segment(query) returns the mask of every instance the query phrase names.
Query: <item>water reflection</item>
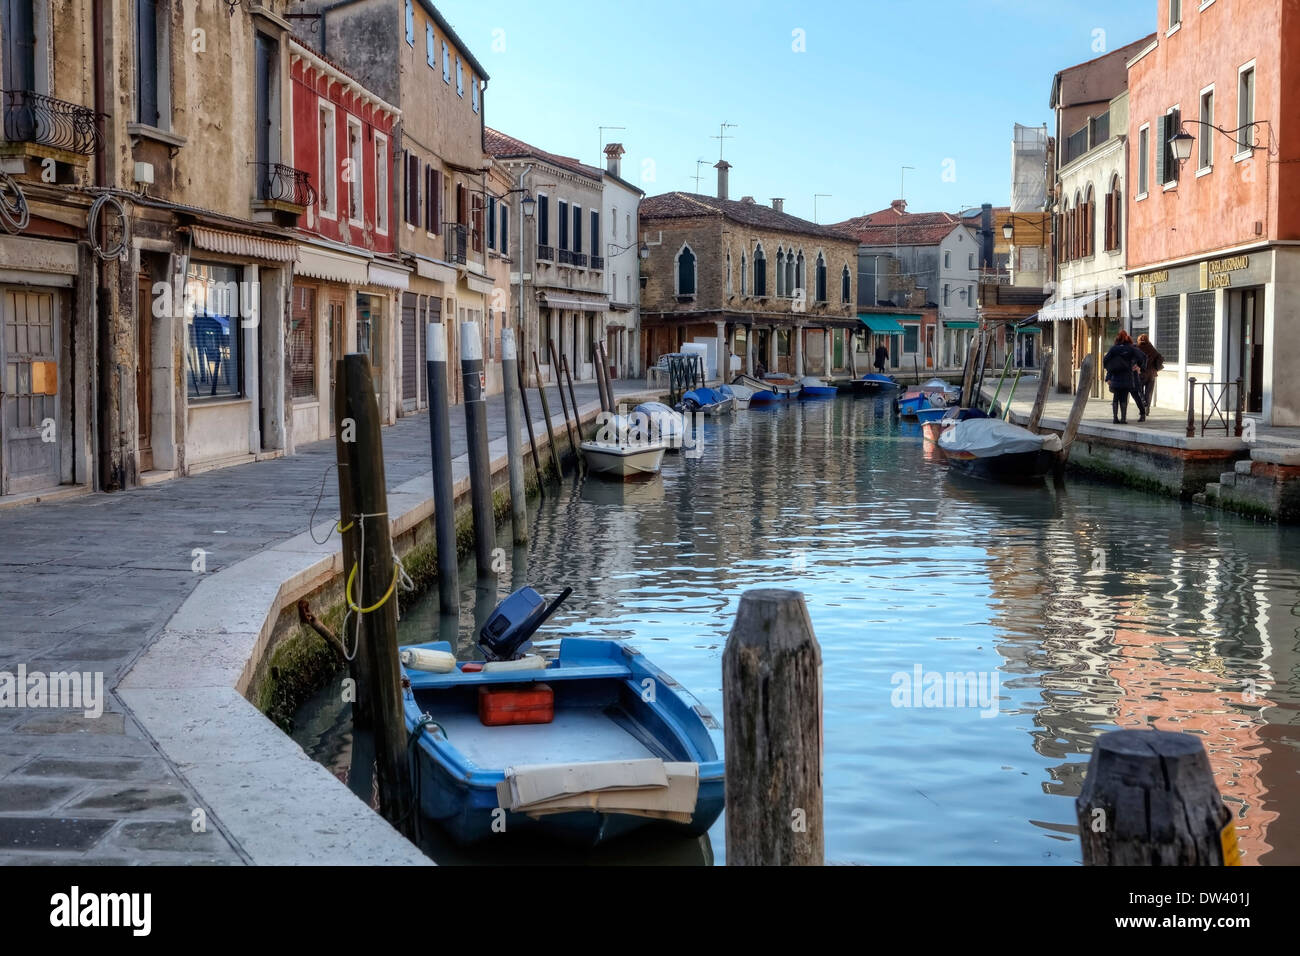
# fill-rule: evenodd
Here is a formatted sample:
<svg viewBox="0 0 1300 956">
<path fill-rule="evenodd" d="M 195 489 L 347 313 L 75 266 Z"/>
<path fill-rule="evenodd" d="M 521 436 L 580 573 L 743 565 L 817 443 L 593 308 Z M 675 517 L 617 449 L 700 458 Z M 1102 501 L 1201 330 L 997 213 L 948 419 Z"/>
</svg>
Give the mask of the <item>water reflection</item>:
<svg viewBox="0 0 1300 956">
<path fill-rule="evenodd" d="M 404 640 L 455 632 L 454 646 L 470 657 L 474 632 L 498 598 L 526 582 L 548 596 L 569 585 L 576 591 L 544 630 L 549 638 L 570 634 L 617 636 L 638 645 L 719 715 L 721 654 L 741 591 L 754 586 L 790 586 L 803 591 L 824 653 L 826 852 L 835 863 L 1079 863 L 1073 803 L 1096 735 L 1115 728 L 1151 726 L 1202 734 L 1223 795 L 1236 814 L 1246 862 L 1300 863 L 1300 837 L 1275 822 L 1297 810 L 1297 603 L 1300 550 L 1286 532 L 1144 494 L 1072 480 L 1063 487 L 1006 488 L 955 476 L 924 454 L 918 428 L 892 420 L 886 401 L 838 399 L 748 412 L 703 425 L 701 457 L 667 456 L 661 477 L 640 485 L 566 481 L 533 507 L 528 547 L 516 548 L 497 588 L 475 588 L 472 562 L 463 573 L 460 617 L 440 622 L 434 594 L 403 618 Z M 999 713 L 989 720 L 970 707 L 902 708 L 891 705 L 891 677 L 920 665 L 927 671 L 999 674 Z M 301 740 L 324 764 L 345 767 L 341 718 Z M 643 860 L 661 845 L 649 834 L 642 843 L 612 845 L 605 860 Z M 725 860 L 722 821 L 710 833 L 712 856 Z M 558 859 L 550 849 L 522 850 L 526 859 Z M 460 858 L 444 847 L 434 857 Z"/>
</svg>

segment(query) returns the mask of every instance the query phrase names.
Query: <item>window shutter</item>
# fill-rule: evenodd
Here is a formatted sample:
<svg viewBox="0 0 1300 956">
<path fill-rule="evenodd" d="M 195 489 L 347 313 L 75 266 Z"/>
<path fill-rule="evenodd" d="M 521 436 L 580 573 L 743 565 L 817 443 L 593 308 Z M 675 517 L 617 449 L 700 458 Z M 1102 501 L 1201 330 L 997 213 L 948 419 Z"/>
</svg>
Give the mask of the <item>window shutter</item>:
<svg viewBox="0 0 1300 956">
<path fill-rule="evenodd" d="M 465 184 L 458 184 L 456 192 L 457 216 L 457 223 L 463 226 L 468 225 L 468 211 L 466 199 L 467 195 Z"/>
<path fill-rule="evenodd" d="M 497 228 L 496 223 L 497 201 L 495 196 L 489 196 L 487 203 L 486 221 L 487 245 L 489 249 L 495 250 L 497 246 Z"/>
<path fill-rule="evenodd" d="M 1167 132 L 1172 137 L 1181 127 L 1181 110 L 1175 110 L 1170 115 L 1167 125 Z M 1172 181 L 1178 181 L 1181 167 L 1179 163 L 1172 158 L 1172 147 L 1170 147 L 1170 156 L 1168 162 L 1170 177 Z"/>
<path fill-rule="evenodd" d="M 1166 155 L 1168 149 L 1166 115 L 1157 116 L 1155 141 L 1156 145 L 1155 167 L 1157 184 L 1162 185 L 1166 183 Z"/>
<path fill-rule="evenodd" d="M 476 192 L 472 197 L 472 215 L 471 219 L 472 247 L 475 252 L 481 252 L 483 248 L 483 211 L 482 196 Z"/>
</svg>

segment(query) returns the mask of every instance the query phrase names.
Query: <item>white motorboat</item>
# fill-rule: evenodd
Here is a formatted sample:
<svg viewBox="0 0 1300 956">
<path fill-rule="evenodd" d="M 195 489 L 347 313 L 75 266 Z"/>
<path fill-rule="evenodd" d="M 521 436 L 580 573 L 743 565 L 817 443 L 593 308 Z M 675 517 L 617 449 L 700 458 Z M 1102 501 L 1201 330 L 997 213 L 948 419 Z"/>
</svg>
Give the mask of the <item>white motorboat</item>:
<svg viewBox="0 0 1300 956">
<path fill-rule="evenodd" d="M 736 410 L 748 409 L 750 401 L 754 394 L 755 389 L 739 384 L 724 384 L 719 386 L 717 390 L 725 395 L 730 395 L 734 401 L 734 406 Z"/>
<path fill-rule="evenodd" d="M 665 404 L 658 402 L 647 402 L 636 405 L 628 419 L 628 430 L 634 430 L 639 424 L 647 440 L 665 443 L 670 451 L 681 450 L 686 431 L 686 423 L 684 414 L 676 411 Z M 643 420 L 636 419 L 637 414 L 645 416 Z"/>
<path fill-rule="evenodd" d="M 663 442 L 630 443 L 622 444 L 590 440 L 579 443 L 590 472 L 624 479 L 657 474 L 660 470 L 664 454 L 668 446 Z"/>
</svg>

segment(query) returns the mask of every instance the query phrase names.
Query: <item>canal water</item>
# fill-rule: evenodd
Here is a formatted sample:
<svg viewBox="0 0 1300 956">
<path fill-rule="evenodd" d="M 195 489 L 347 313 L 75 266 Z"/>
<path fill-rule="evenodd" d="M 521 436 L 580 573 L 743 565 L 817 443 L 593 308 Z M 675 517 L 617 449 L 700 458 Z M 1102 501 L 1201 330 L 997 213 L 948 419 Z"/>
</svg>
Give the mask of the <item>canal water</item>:
<svg viewBox="0 0 1300 956">
<path fill-rule="evenodd" d="M 1065 485 L 1016 488 L 954 477 L 924 449 L 919 428 L 893 419 L 883 401 L 846 398 L 745 411 L 703 425 L 698 457 L 668 455 L 660 477 L 635 486 L 569 479 L 532 507 L 529 546 L 506 551 L 509 568 L 496 591 L 476 590 L 472 563 L 462 568 L 462 619 L 440 622 L 435 592 L 404 617 L 402 640 L 450 639 L 470 658 L 474 635 L 498 598 L 526 582 L 549 597 L 569 585 L 575 592 L 544 630 L 547 636 L 594 635 L 630 641 L 721 716 L 721 656 L 741 592 L 758 586 L 802 590 L 823 653 L 825 839 L 827 862 L 874 864 L 1080 864 L 1074 804 L 1096 736 L 1112 729 L 1150 727 L 1202 736 L 1248 863 L 1300 863 L 1300 692 L 1297 685 L 1300 542 L 1293 533 L 1151 495 L 1071 478 Z M 649 830 L 590 852 L 516 841 L 462 851 L 429 834 L 425 847 L 438 862 L 542 861 L 724 863 L 725 816 L 705 839 L 680 839 Z M 348 770 L 357 761 L 346 710 L 336 685 L 321 692 L 299 714 L 295 736 L 308 752 L 367 796 L 370 784 Z M 967 675 L 969 694 L 960 693 L 948 675 Z"/>
</svg>

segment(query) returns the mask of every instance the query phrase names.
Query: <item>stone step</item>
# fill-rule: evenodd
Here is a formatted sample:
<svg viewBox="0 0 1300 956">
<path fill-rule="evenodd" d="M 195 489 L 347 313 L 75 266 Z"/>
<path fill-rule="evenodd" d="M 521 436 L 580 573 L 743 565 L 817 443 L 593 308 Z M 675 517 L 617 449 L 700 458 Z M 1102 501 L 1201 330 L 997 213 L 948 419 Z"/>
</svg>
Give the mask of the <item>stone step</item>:
<svg viewBox="0 0 1300 956">
<path fill-rule="evenodd" d="M 1300 466 L 1300 449 L 1272 446 L 1252 448 L 1250 455 L 1251 459 L 1272 464 L 1288 466 Z"/>
<path fill-rule="evenodd" d="M 1239 475 L 1247 475 L 1251 474 L 1252 468 L 1252 459 L 1244 459 L 1235 462 L 1235 473 Z"/>
<path fill-rule="evenodd" d="M 1221 473 L 1219 485 L 1231 487 L 1236 485 L 1237 473 L 1236 471 Z"/>
<path fill-rule="evenodd" d="M 1218 500 L 1221 487 L 1220 483 L 1208 483 L 1204 493 L 1201 497 L 1204 499 L 1206 503 L 1212 503 Z"/>
</svg>

